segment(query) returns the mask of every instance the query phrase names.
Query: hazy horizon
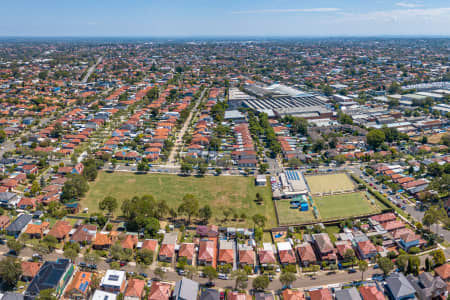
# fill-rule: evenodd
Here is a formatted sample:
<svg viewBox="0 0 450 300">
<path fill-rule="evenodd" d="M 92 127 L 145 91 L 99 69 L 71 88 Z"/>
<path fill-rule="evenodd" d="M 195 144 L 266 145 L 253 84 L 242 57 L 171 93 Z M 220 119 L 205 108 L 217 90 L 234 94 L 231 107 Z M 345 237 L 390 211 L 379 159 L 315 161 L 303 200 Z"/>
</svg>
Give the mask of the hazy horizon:
<svg viewBox="0 0 450 300">
<path fill-rule="evenodd" d="M 318 0 L 313 2 L 285 0 L 270 1 L 266 0 L 253 1 L 249 0 L 212 1 L 202 0 L 185 1 L 181 0 L 166 1 L 160 0 L 139 0 L 121 1 L 115 0 L 81 1 L 42 1 L 18 0 L 4 1 L 0 15 L 0 37 L 197 37 L 365 37 L 388 36 L 450 36 L 450 4 L 443 0 L 421 1 L 396 1 L 386 0 L 370 1 L 344 0 L 339 2 L 328 0 Z"/>
</svg>

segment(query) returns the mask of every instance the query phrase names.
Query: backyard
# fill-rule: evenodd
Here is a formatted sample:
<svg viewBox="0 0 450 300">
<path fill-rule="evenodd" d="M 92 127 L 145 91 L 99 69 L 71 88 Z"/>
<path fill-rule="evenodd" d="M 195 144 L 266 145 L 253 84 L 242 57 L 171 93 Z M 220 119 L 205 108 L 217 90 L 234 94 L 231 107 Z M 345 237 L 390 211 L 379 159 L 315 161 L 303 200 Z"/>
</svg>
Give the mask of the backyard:
<svg viewBox="0 0 450 300">
<path fill-rule="evenodd" d="M 121 203 L 126 199 L 147 194 L 154 196 L 158 200 L 164 199 L 170 207 L 176 208 L 180 203 L 184 195 L 189 193 L 195 195 L 201 207 L 208 203 L 212 207 L 213 216 L 210 223 L 234 225 L 252 225 L 251 217 L 257 213 L 267 217 L 266 227 L 276 226 L 276 222 L 270 186 L 260 187 L 255 186 L 253 177 L 235 176 L 209 176 L 201 177 L 189 176 L 185 177 L 166 174 L 152 174 L 114 173 L 100 172 L 96 180 L 90 184 L 90 188 L 86 196 L 81 202 L 82 208 L 88 208 L 90 213 L 99 212 L 98 202 L 107 196 L 114 196 L 120 203 L 115 215 L 120 214 Z M 243 213 L 248 217 L 244 220 L 234 220 L 230 217 L 224 222 L 223 210 L 231 207 L 239 216 Z M 254 200 L 258 191 L 264 200 L 260 206 Z"/>
</svg>

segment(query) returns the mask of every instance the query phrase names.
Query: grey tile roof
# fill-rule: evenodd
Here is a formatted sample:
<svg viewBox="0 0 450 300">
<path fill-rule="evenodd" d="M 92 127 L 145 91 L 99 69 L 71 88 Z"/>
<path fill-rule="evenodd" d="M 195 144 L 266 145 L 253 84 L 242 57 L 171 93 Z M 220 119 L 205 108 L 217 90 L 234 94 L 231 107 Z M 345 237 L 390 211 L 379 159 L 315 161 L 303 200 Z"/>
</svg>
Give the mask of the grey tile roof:
<svg viewBox="0 0 450 300">
<path fill-rule="evenodd" d="M 11 223 L 6 229 L 7 232 L 16 232 L 21 231 L 24 227 L 28 225 L 28 224 L 32 219 L 32 215 L 28 214 L 22 214 Z"/>
<path fill-rule="evenodd" d="M 218 300 L 220 299 L 220 295 L 218 290 L 212 289 L 206 289 L 204 290 L 203 290 L 200 296 L 200 300 Z"/>
<path fill-rule="evenodd" d="M 410 295 L 415 294 L 416 290 L 402 273 L 393 273 L 393 274 L 389 276 L 386 280 L 389 289 L 393 295 L 394 297 L 399 298 Z"/>
<path fill-rule="evenodd" d="M 362 299 L 359 293 L 355 287 L 354 287 L 347 289 L 343 289 L 335 292 L 335 296 L 336 300 L 362 300 Z"/>
<path fill-rule="evenodd" d="M 198 282 L 183 277 L 180 281 L 177 282 L 175 286 L 174 293 L 175 300 L 184 300 L 197 299 L 198 289 L 199 291 L 199 286 Z"/>
</svg>

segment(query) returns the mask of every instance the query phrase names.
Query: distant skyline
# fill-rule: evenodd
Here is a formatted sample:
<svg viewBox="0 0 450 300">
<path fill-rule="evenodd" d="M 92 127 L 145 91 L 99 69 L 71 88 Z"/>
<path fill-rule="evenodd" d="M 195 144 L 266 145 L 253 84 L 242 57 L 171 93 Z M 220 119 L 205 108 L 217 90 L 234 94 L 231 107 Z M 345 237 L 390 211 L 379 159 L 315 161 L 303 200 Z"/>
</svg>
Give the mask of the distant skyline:
<svg viewBox="0 0 450 300">
<path fill-rule="evenodd" d="M 318 0 L 314 1 L 298 0 L 225 0 L 79 0 L 73 1 L 37 0 L 3 0 L 0 12 L 0 36 L 91 37 L 152 37 L 251 36 L 256 37 L 359 36 L 402 35 L 425 36 L 450 36 L 450 2 L 445 0 L 410 1 L 368 0 Z"/>
</svg>

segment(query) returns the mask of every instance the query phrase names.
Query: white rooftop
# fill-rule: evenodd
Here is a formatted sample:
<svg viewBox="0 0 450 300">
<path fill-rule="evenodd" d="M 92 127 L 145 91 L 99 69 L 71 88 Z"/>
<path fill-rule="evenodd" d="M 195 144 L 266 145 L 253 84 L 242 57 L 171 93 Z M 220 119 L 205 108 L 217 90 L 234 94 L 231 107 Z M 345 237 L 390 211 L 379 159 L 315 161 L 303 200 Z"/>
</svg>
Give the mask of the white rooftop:
<svg viewBox="0 0 450 300">
<path fill-rule="evenodd" d="M 92 300 L 116 300 L 117 298 L 117 296 L 115 294 L 107 292 L 100 290 L 96 290 L 92 298 Z"/>
<path fill-rule="evenodd" d="M 280 251 L 291 250 L 292 248 L 290 243 L 288 242 L 279 242 L 277 243 L 278 251 Z"/>
<path fill-rule="evenodd" d="M 126 275 L 125 271 L 115 270 L 107 270 L 105 275 L 102 279 L 101 282 L 101 286 L 121 286 L 123 281 L 126 279 Z"/>
</svg>

